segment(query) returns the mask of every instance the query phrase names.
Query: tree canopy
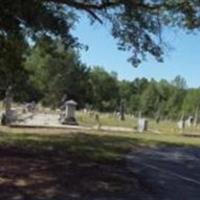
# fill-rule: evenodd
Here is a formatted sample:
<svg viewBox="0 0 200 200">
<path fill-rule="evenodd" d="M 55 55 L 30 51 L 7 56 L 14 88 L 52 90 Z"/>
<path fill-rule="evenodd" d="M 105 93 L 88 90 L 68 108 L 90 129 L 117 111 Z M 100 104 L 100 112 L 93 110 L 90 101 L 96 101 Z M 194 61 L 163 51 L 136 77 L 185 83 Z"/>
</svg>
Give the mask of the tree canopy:
<svg viewBox="0 0 200 200">
<path fill-rule="evenodd" d="M 151 55 L 159 61 L 163 61 L 164 49 L 164 44 L 162 36 L 162 31 L 165 26 L 179 27 L 188 30 L 198 30 L 200 26 L 200 0 L 195 0 L 78 0 L 0 0 L 0 88 L 0 98 L 3 99 L 6 88 L 11 84 L 14 88 L 16 101 L 37 100 L 52 106 L 57 106 L 63 95 L 67 94 L 69 98 L 77 100 L 81 108 L 88 104 L 96 110 L 105 111 L 116 111 L 121 101 L 125 103 L 127 112 L 136 114 L 141 111 L 146 115 L 152 117 L 159 113 L 159 115 L 172 118 L 178 117 L 183 110 L 186 114 L 199 110 L 199 103 L 200 96 L 199 89 L 192 90 L 187 88 L 186 82 L 182 77 L 178 76 L 171 82 L 164 80 L 158 81 L 137 78 L 132 81 L 122 81 L 118 80 L 116 73 L 109 73 L 100 67 L 94 67 L 90 68 L 80 61 L 78 47 L 83 47 L 77 38 L 72 34 L 72 30 L 76 22 L 81 19 L 82 15 L 86 13 L 92 23 L 96 22 L 109 25 L 111 35 L 115 38 L 119 49 L 131 53 L 129 60 L 134 66 L 138 66 L 146 56 Z"/>
<path fill-rule="evenodd" d="M 46 34 L 54 37 L 58 37 L 62 38 L 63 42 L 67 46 L 71 46 L 78 45 L 77 40 L 71 33 L 70 31 L 74 23 L 77 19 L 78 12 L 82 12 L 87 13 L 91 20 L 101 22 L 99 23 L 110 22 L 111 34 L 117 39 L 119 49 L 130 51 L 132 56 L 129 59 L 135 67 L 137 66 L 145 56 L 149 54 L 154 56 L 159 61 L 163 61 L 163 46 L 161 34 L 162 32 L 162 27 L 166 25 L 182 27 L 191 30 L 200 28 L 200 18 L 199 14 L 200 8 L 200 4 L 199 0 L 123 0 L 25 0 L 13 0 L 0 0 L 0 40 L 14 35 L 21 39 L 27 40 L 29 38 L 34 40 L 42 35 Z"/>
<path fill-rule="evenodd" d="M 17 102 L 32 101 L 41 102 L 45 105 L 55 108 L 59 107 L 63 96 L 67 95 L 68 99 L 73 99 L 78 102 L 80 108 L 88 107 L 98 111 L 109 112 L 119 111 L 120 106 L 120 102 L 124 102 L 126 113 L 137 115 L 141 113 L 146 116 L 155 118 L 156 117 L 175 119 L 179 118 L 184 112 L 186 116 L 199 112 L 200 104 L 200 89 L 192 89 L 188 88 L 185 79 L 179 76 L 175 77 L 171 82 L 165 80 L 157 81 L 144 78 L 137 78 L 131 81 L 125 80 L 119 80 L 115 72 L 110 73 L 101 67 L 97 66 L 89 67 L 81 62 L 78 51 L 72 48 L 65 49 L 60 40 L 53 40 L 49 37 L 43 37 L 35 43 L 32 47 L 28 48 L 24 54 L 20 67 L 16 67 L 12 62 L 4 63 L 2 57 L 0 60 L 0 78 L 1 76 L 0 87 L 5 91 L 0 93 L 0 99 L 3 99 L 6 88 L 11 83 L 14 87 L 14 97 Z M 9 60 L 12 52 L 20 52 L 14 55 L 20 55 L 22 48 L 15 48 L 11 42 L 10 47 L 10 54 L 5 54 L 4 59 Z"/>
</svg>

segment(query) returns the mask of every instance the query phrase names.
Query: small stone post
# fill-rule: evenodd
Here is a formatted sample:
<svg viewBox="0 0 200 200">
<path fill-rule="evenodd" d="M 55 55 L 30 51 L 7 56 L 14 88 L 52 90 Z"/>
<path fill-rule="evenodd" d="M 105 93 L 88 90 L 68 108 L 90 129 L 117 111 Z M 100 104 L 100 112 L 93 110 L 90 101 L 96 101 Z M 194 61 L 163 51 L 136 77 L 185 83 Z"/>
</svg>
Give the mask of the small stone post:
<svg viewBox="0 0 200 200">
<path fill-rule="evenodd" d="M 97 124 L 97 130 L 100 130 L 101 128 L 101 124 L 99 114 L 96 114 L 95 116 L 95 120 Z"/>
<path fill-rule="evenodd" d="M 120 103 L 120 120 L 124 121 L 125 119 L 125 102 L 122 100 Z"/>
<path fill-rule="evenodd" d="M 185 127 L 184 113 L 183 115 L 182 113 L 181 119 L 178 121 L 177 126 L 181 131 L 183 134 Z"/>
<path fill-rule="evenodd" d="M 144 118 L 139 118 L 138 123 L 138 130 L 141 134 L 142 133 L 148 130 L 148 120 Z"/>
</svg>

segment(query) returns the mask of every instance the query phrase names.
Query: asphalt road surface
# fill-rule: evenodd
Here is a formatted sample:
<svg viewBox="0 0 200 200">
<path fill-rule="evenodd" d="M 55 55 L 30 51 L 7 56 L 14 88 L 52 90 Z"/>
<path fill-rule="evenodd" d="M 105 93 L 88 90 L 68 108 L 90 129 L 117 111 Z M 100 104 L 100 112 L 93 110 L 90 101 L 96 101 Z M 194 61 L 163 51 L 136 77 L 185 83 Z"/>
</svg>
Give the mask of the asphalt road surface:
<svg viewBox="0 0 200 200">
<path fill-rule="evenodd" d="M 148 185 L 152 188 L 153 194 L 148 199 L 169 200 L 200 200 L 200 148 L 172 147 L 164 147 L 162 148 L 158 148 L 140 149 L 131 153 L 127 157 L 127 163 L 129 170 L 136 174 Z"/>
</svg>

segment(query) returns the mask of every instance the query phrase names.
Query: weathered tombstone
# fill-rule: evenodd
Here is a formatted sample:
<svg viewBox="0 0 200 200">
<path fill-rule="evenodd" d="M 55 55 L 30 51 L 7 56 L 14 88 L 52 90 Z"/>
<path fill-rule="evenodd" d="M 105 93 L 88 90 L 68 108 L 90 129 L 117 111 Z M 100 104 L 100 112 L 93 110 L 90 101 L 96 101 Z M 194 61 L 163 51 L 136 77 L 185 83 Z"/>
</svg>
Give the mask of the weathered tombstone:
<svg viewBox="0 0 200 200">
<path fill-rule="evenodd" d="M 159 124 L 160 120 L 160 112 L 159 110 L 156 114 L 155 119 L 156 123 Z"/>
<path fill-rule="evenodd" d="M 96 114 L 95 116 L 95 120 L 97 124 L 97 129 L 100 130 L 101 128 L 101 124 L 99 114 Z"/>
<path fill-rule="evenodd" d="M 116 116 L 114 117 L 118 117 L 116 118 L 120 119 L 120 112 L 116 112 Z"/>
<path fill-rule="evenodd" d="M 177 124 L 178 130 L 179 128 L 182 132 L 185 128 L 185 117 L 184 113 L 183 113 L 180 119 Z"/>
<path fill-rule="evenodd" d="M 77 120 L 76 122 L 75 114 L 77 103 L 75 101 L 71 100 L 67 101 L 65 103 L 65 109 L 60 118 L 60 122 L 63 124 L 72 125 L 78 125 Z"/>
<path fill-rule="evenodd" d="M 5 113 L 3 113 L 1 121 L 2 126 L 3 125 L 8 125 L 14 121 L 16 120 L 16 115 L 15 111 L 11 109 L 13 100 L 12 89 L 12 88 L 10 85 L 6 91 L 5 97 L 4 101 Z"/>
<path fill-rule="evenodd" d="M 148 120 L 144 118 L 139 118 L 138 123 L 138 130 L 140 133 L 144 132 L 148 130 Z"/>
<path fill-rule="evenodd" d="M 124 121 L 125 119 L 125 102 L 122 100 L 120 103 L 120 111 L 119 109 L 120 113 L 120 120 Z"/>
<path fill-rule="evenodd" d="M 25 110 L 28 112 L 32 112 L 32 114 L 35 110 L 36 108 L 36 104 L 33 100 L 32 102 L 26 104 L 25 106 Z"/>
<path fill-rule="evenodd" d="M 88 111 L 85 107 L 83 110 L 84 115 L 85 114 L 89 113 L 88 112 Z"/>
<path fill-rule="evenodd" d="M 185 122 L 182 118 L 179 122 L 178 120 L 177 126 L 179 129 L 184 130 L 185 126 Z"/>
<path fill-rule="evenodd" d="M 194 121 L 194 120 L 193 116 L 189 116 L 185 122 L 185 125 L 190 128 L 192 125 Z"/>
</svg>

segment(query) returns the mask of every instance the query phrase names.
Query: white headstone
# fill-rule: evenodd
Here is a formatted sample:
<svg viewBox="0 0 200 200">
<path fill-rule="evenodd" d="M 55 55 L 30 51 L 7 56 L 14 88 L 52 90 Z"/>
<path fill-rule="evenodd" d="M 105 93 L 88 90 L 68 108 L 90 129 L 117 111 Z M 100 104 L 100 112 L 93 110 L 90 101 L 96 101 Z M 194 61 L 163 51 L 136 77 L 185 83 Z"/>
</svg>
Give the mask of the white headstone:
<svg viewBox="0 0 200 200">
<path fill-rule="evenodd" d="M 189 116 L 185 123 L 185 124 L 187 127 L 191 127 L 193 123 L 194 119 L 193 116 Z"/>
<path fill-rule="evenodd" d="M 182 130 L 185 128 L 185 121 L 184 120 L 180 120 L 177 124 L 178 128 Z"/>
<path fill-rule="evenodd" d="M 65 112 L 66 118 L 75 118 L 75 114 L 77 103 L 75 101 L 71 100 L 66 102 Z"/>
<path fill-rule="evenodd" d="M 138 131 L 141 133 L 148 130 L 148 120 L 144 118 L 139 118 L 138 123 Z"/>
</svg>

